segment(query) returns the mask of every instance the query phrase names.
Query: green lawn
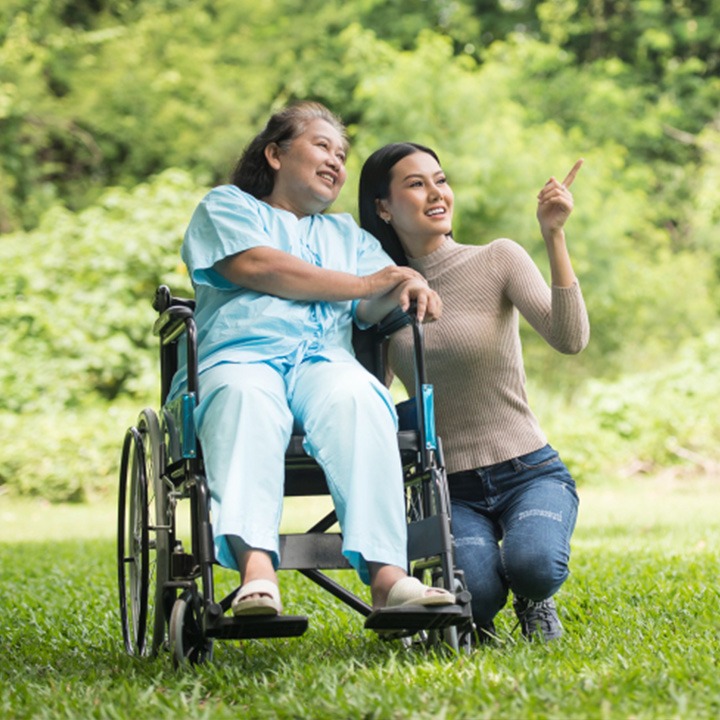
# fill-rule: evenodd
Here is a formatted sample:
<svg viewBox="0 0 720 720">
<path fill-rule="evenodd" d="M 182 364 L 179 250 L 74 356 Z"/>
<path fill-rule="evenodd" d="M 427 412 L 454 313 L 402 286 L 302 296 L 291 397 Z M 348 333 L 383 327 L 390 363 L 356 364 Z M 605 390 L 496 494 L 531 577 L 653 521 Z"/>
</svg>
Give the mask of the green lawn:
<svg viewBox="0 0 720 720">
<path fill-rule="evenodd" d="M 121 648 L 116 595 L 114 553 L 114 505 L 58 506 L 0 498 L 0 638 L 3 653 L 0 665 L 0 718 L 427 718 L 565 718 L 690 719 L 720 717 L 720 670 L 718 663 L 720 480 L 639 479 L 602 488 L 581 488 L 582 510 L 573 546 L 572 575 L 557 598 L 567 635 L 553 645 L 529 644 L 519 639 L 509 608 L 500 617 L 501 643 L 461 657 L 403 649 L 397 642 L 383 643 L 362 629 L 361 618 L 296 574 L 282 575 L 283 599 L 289 612 L 309 615 L 310 629 L 301 639 L 216 643 L 214 663 L 190 671 L 175 672 L 167 655 L 151 661 L 127 657 Z M 229 573 L 217 572 L 220 586 L 235 582 Z M 303 507 L 289 512 L 286 524 L 305 512 Z"/>
</svg>

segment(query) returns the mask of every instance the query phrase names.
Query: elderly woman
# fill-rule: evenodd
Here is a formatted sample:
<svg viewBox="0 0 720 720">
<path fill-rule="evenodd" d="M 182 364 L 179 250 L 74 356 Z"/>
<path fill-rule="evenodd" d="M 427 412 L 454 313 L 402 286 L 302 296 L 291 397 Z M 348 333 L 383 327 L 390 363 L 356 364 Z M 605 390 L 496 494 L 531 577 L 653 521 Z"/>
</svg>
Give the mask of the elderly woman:
<svg viewBox="0 0 720 720">
<path fill-rule="evenodd" d="M 319 103 L 300 103 L 276 113 L 243 153 L 229 184 L 214 188 L 199 204 L 186 231 L 182 251 L 196 294 L 200 395 L 195 417 L 211 493 L 216 555 L 221 564 L 239 569 L 242 584 L 231 606 L 235 615 L 273 615 L 282 611 L 276 573 L 279 560 L 279 530 L 284 488 L 284 454 L 293 430 L 303 431 L 306 451 L 317 460 L 325 472 L 343 535 L 343 553 L 371 588 L 373 607 L 453 604 L 454 596 L 445 590 L 427 587 L 406 574 L 406 521 L 394 406 L 386 389 L 355 360 L 351 346 L 351 322 L 364 326 L 377 322 L 394 307 L 416 302 L 421 319 L 434 320 L 442 310 L 440 300 L 417 271 L 396 267 L 374 238 L 359 228 L 349 215 L 322 214 L 335 200 L 346 179 L 347 140 L 340 120 Z M 185 378 L 180 370 L 170 395 L 178 392 Z"/>
<path fill-rule="evenodd" d="M 549 257 L 553 284 L 550 288 L 526 251 L 517 243 L 504 237 L 482 245 L 462 245 L 452 236 L 453 194 L 435 151 L 413 143 L 397 143 L 382 147 L 367 159 L 360 178 L 360 219 L 362 227 L 372 232 L 395 261 L 418 270 L 443 299 L 443 317 L 426 331 L 426 368 L 435 386 L 437 429 L 443 440 L 451 499 L 458 566 L 463 569 L 472 597 L 473 616 L 483 640 L 494 633 L 493 620 L 513 591 L 514 606 L 525 637 L 559 638 L 563 630 L 552 597 L 567 577 L 571 537 L 579 508 L 575 483 L 555 450 L 549 445 L 528 403 L 518 324 L 518 311 L 551 346 L 565 353 L 579 353 L 589 340 L 589 325 L 584 302 L 566 247 L 564 225 L 574 206 L 569 188 L 581 164 L 579 160 L 562 183 L 552 177 L 539 192 L 537 216 Z M 402 331 L 391 338 L 389 353 L 390 365 L 407 387 L 413 387 L 411 339 Z"/>
</svg>

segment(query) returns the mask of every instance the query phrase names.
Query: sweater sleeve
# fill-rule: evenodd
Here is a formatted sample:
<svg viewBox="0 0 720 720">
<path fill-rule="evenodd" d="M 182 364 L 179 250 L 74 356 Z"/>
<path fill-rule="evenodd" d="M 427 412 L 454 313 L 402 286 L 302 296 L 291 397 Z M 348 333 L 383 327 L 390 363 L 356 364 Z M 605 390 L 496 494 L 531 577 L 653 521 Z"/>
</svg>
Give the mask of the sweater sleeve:
<svg viewBox="0 0 720 720">
<path fill-rule="evenodd" d="M 590 329 L 588 316 L 581 290 L 577 280 L 569 287 L 550 287 L 526 250 L 512 240 L 502 239 L 492 242 L 493 264 L 503 284 L 505 295 L 529 323 L 554 349 L 567 354 L 576 354 L 585 348 L 589 340 Z"/>
</svg>

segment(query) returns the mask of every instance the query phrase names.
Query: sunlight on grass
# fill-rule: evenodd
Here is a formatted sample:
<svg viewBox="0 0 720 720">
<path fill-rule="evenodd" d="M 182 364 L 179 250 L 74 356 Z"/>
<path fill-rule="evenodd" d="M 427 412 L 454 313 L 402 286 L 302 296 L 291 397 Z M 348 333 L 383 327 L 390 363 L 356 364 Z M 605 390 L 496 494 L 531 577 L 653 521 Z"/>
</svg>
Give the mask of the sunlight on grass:
<svg viewBox="0 0 720 720">
<path fill-rule="evenodd" d="M 74 539 L 107 538 L 115 537 L 117 522 L 117 508 L 115 502 L 107 500 L 84 504 L 53 504 L 41 499 L 13 498 L 3 495 L 0 499 L 0 542 L 20 541 Z"/>
<path fill-rule="evenodd" d="M 658 476 L 639 475 L 612 482 L 603 486 L 581 487 L 579 491 L 581 502 L 579 522 L 585 527 L 603 526 L 626 523 L 635 525 L 639 523 L 677 525 L 690 524 L 694 525 L 706 523 L 715 524 L 718 518 L 717 510 L 720 506 L 720 477 L 708 476 L 690 478 L 668 472 Z"/>
<path fill-rule="evenodd" d="M 720 477 L 687 478 L 668 473 L 660 476 L 641 476 L 618 481 L 603 487 L 581 488 L 579 492 L 581 500 L 580 511 L 572 548 L 576 550 L 602 545 L 608 538 L 625 538 L 625 548 L 651 546 L 658 550 L 677 552 L 684 550 L 715 548 L 720 544 L 720 520 L 718 516 L 720 505 Z"/>
<path fill-rule="evenodd" d="M 107 539 L 116 537 L 117 517 L 117 507 L 114 498 L 82 504 L 53 504 L 41 499 L 11 498 L 6 495 L 0 495 L 0 542 L 61 540 L 66 539 Z M 304 532 L 311 524 L 332 508 L 331 500 L 327 497 L 312 498 L 290 498 L 286 500 L 281 528 L 282 532 Z M 178 529 L 181 534 L 188 523 L 180 512 L 178 518 Z"/>
<path fill-rule="evenodd" d="M 581 487 L 579 491 L 581 501 L 578 528 L 587 539 L 591 538 L 593 529 L 626 526 L 645 529 L 682 527 L 699 528 L 715 525 L 720 504 L 720 478 L 678 478 L 668 475 L 657 477 L 641 476 L 612 482 L 606 486 Z M 17 499 L 0 494 L 0 542 L 63 539 L 115 538 L 117 510 L 114 498 L 85 504 L 69 504 L 55 505 L 39 499 Z M 301 532 L 332 507 L 329 497 L 286 499 L 281 530 L 287 532 Z"/>
</svg>

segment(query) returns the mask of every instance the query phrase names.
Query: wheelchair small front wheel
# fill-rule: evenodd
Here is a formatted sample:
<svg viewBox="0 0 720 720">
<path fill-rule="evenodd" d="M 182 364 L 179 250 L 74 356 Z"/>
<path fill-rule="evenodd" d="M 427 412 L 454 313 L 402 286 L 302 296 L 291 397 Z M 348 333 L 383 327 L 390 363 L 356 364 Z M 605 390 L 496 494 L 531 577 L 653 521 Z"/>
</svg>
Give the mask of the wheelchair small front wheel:
<svg viewBox="0 0 720 720">
<path fill-rule="evenodd" d="M 203 630 L 201 607 L 201 600 L 195 591 L 185 591 L 175 602 L 172 609 L 169 626 L 169 644 L 173 660 L 173 664 L 176 668 L 203 663 L 212 659 L 213 641 L 205 636 Z"/>
</svg>

